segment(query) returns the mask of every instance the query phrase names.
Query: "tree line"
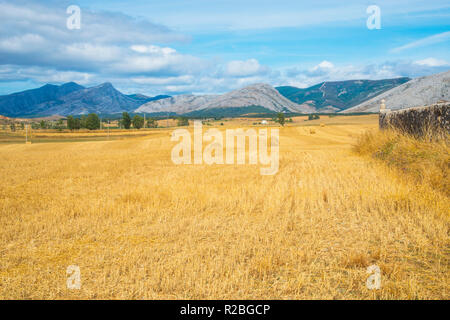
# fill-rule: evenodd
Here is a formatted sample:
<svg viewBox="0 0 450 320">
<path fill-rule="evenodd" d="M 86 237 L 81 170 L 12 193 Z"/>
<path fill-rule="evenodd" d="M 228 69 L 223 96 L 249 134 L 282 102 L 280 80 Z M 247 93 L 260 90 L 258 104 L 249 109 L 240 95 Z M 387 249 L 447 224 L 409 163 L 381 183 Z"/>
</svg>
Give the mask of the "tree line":
<svg viewBox="0 0 450 320">
<path fill-rule="evenodd" d="M 79 118 L 72 116 L 67 116 L 67 123 L 66 128 L 70 130 L 77 130 L 81 129 L 96 130 L 101 128 L 101 120 L 99 116 L 95 113 L 91 113 L 86 116 L 84 115 Z M 120 128 L 129 129 L 132 127 L 139 130 L 144 127 L 144 118 L 138 114 L 131 118 L 127 112 L 123 112 L 122 117 L 118 122 Z M 63 120 L 59 120 L 56 122 L 51 122 L 42 120 L 38 123 L 33 123 L 32 126 L 33 129 L 65 129 Z M 156 128 L 158 125 L 156 119 L 150 117 L 147 121 L 147 128 Z"/>
</svg>

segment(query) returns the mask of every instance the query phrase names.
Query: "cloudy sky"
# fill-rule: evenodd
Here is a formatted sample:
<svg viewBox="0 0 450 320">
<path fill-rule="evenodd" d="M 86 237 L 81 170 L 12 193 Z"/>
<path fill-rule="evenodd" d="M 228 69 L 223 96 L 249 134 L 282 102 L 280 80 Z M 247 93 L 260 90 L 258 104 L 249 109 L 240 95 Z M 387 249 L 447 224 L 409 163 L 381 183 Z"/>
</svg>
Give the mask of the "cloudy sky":
<svg viewBox="0 0 450 320">
<path fill-rule="evenodd" d="M 122 1 L 112 0 L 32 1 L 0 1 L 0 95 L 37 87 L 47 83 L 60 84 L 71 81 L 87 86 L 92 86 L 108 81 L 124 93 L 142 93 L 150 95 L 192 93 L 221 93 L 253 83 L 264 82 L 274 85 L 289 85 L 305 87 L 324 81 L 356 79 L 379 79 L 403 76 L 416 77 L 450 70 L 450 2 L 437 0 L 420 1 L 412 0 L 380 1 L 348 0 L 344 1 L 260 0 L 148 0 Z M 81 8 L 80 29 L 67 28 L 67 9 L 71 4 Z M 380 7 L 381 29 L 369 29 L 367 8 L 372 5 Z"/>
</svg>

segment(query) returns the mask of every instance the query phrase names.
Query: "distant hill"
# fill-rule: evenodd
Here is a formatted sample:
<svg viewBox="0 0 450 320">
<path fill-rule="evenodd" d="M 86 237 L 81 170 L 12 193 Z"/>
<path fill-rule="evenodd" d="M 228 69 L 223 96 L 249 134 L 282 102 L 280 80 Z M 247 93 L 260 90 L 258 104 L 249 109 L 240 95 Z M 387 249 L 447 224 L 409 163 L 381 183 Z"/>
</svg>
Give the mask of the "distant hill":
<svg viewBox="0 0 450 320">
<path fill-rule="evenodd" d="M 48 84 L 36 89 L 33 89 L 7 95 L 0 96 L 0 114 L 11 117 L 15 117 L 28 114 L 34 110 L 37 105 L 49 101 L 56 100 L 68 94 L 84 89 L 84 87 L 73 82 L 69 82 L 60 86 Z"/>
<path fill-rule="evenodd" d="M 386 103 L 386 107 L 393 110 L 426 105 L 430 105 L 442 100 L 450 101 L 450 71 L 442 73 L 414 79 L 379 95 L 352 108 L 343 111 L 344 113 L 353 112 L 378 112 L 381 104 L 381 100 L 385 99 Z"/>
<path fill-rule="evenodd" d="M 112 83 L 104 83 L 100 85 L 88 88 L 79 85 L 73 82 L 69 82 L 60 86 L 48 84 L 37 89 L 29 90 L 4 96 L 0 96 L 0 114 L 11 117 L 28 116 L 48 116 L 57 114 L 62 115 L 76 115 L 92 113 L 107 114 L 117 113 L 125 111 L 133 111 L 141 105 L 148 102 L 169 97 L 170 96 L 163 96 L 149 97 L 141 94 L 125 95 L 113 87 Z"/>
<path fill-rule="evenodd" d="M 97 86 L 76 91 L 64 96 L 59 99 L 39 104 L 34 112 L 40 115 L 60 114 L 69 115 L 87 114 L 92 112 L 97 113 L 117 113 L 125 111 L 130 111 L 135 109 L 141 105 L 140 99 L 134 99 L 121 93 L 113 87 L 111 83 L 104 83 Z"/>
<path fill-rule="evenodd" d="M 139 107 L 135 112 L 145 112 L 149 113 L 166 112 L 173 112 L 181 114 L 193 111 L 198 109 L 207 104 L 218 96 L 214 95 L 179 95 L 176 96 L 147 103 Z"/>
<path fill-rule="evenodd" d="M 184 116 L 196 118 L 232 117 L 238 117 L 245 116 L 253 114 L 264 115 L 276 114 L 275 111 L 264 108 L 260 106 L 247 106 L 245 107 L 235 107 L 221 108 L 203 109 L 189 112 L 184 114 Z"/>
<path fill-rule="evenodd" d="M 244 107 L 253 108 L 258 107 L 258 109 L 267 112 L 274 112 L 287 111 L 309 113 L 314 112 L 314 108 L 306 105 L 299 105 L 287 99 L 271 86 L 267 84 L 256 84 L 221 95 L 182 95 L 147 103 L 139 107 L 135 112 L 155 112 L 168 111 L 180 114 L 193 114 L 197 115 L 204 114 L 213 115 L 215 111 L 219 111 L 220 115 L 224 113 L 224 109 L 240 108 L 238 113 L 245 112 Z M 234 110 L 226 113 L 231 114 L 235 114 Z"/>
<path fill-rule="evenodd" d="M 158 95 L 154 97 L 150 97 L 142 94 L 131 94 L 126 96 L 140 102 L 141 104 L 141 105 L 151 101 L 154 101 L 167 98 L 168 98 L 172 97 L 168 95 Z"/>
<path fill-rule="evenodd" d="M 276 89 L 269 85 L 261 83 L 253 85 L 221 95 L 216 98 L 202 109 L 208 109 L 230 107 L 259 106 L 276 112 L 287 111 L 295 112 L 310 113 L 315 111 L 314 107 L 311 107 L 307 105 L 301 105 L 293 102 L 281 95 Z"/>
<path fill-rule="evenodd" d="M 308 88 L 303 89 L 290 86 L 275 87 L 283 96 L 298 104 L 305 104 L 316 109 L 319 112 L 337 112 L 357 105 L 382 93 L 409 81 L 409 78 L 404 77 L 402 78 L 379 80 L 354 80 L 330 82 L 323 82 Z"/>
</svg>

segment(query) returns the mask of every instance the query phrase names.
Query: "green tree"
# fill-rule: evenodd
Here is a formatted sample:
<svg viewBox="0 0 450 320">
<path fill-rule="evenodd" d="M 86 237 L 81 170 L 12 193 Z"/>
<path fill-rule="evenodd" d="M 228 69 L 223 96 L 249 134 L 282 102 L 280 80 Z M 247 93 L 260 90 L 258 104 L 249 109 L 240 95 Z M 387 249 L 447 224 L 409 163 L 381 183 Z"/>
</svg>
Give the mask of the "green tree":
<svg viewBox="0 0 450 320">
<path fill-rule="evenodd" d="M 178 117 L 177 120 L 177 125 L 180 126 L 188 126 L 189 124 L 188 118 L 184 117 Z"/>
<path fill-rule="evenodd" d="M 70 115 L 70 116 L 67 117 L 67 126 L 69 130 L 73 131 L 75 128 L 75 121 L 74 117 Z"/>
<path fill-rule="evenodd" d="M 75 130 L 79 130 L 81 127 L 81 122 L 79 118 L 75 118 L 74 120 L 74 124 L 73 125 Z"/>
<path fill-rule="evenodd" d="M 45 129 L 47 127 L 47 123 L 43 120 L 41 120 L 40 123 L 40 127 L 41 129 Z"/>
<path fill-rule="evenodd" d="M 134 128 L 139 130 L 140 129 L 144 126 L 144 119 L 143 117 L 139 115 L 135 115 L 132 120 L 132 123 Z"/>
<path fill-rule="evenodd" d="M 281 124 L 280 125 L 284 126 L 285 122 L 285 117 L 284 113 L 281 113 L 281 112 L 277 114 L 277 122 Z"/>
<path fill-rule="evenodd" d="M 81 128 L 87 128 L 86 122 L 87 118 L 84 114 L 82 117 L 81 115 L 80 122 Z"/>
<path fill-rule="evenodd" d="M 127 112 L 123 112 L 122 117 L 122 123 L 125 129 L 130 129 L 131 125 L 131 120 L 130 116 Z"/>
<path fill-rule="evenodd" d="M 97 114 L 93 113 L 92 113 L 88 115 L 86 119 L 86 128 L 90 130 L 95 130 L 100 128 L 100 120 Z"/>
<path fill-rule="evenodd" d="M 16 126 L 14 122 L 13 122 L 10 124 L 10 128 L 12 132 L 15 132 L 16 130 Z"/>
<path fill-rule="evenodd" d="M 157 120 L 153 118 L 149 118 L 147 122 L 147 127 L 150 128 L 156 128 L 158 125 L 157 121 L 155 121 Z"/>
<path fill-rule="evenodd" d="M 58 131 L 62 131 L 64 127 L 64 124 L 62 119 L 59 120 L 55 123 L 54 128 L 58 130 Z"/>
</svg>

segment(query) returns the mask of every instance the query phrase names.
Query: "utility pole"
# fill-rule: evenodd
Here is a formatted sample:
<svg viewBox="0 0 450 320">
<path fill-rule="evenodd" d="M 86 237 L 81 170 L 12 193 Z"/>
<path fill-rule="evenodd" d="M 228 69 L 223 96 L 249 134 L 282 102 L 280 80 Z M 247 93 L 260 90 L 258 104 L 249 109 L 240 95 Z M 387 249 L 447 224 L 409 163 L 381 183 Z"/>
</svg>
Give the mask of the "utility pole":
<svg viewBox="0 0 450 320">
<path fill-rule="evenodd" d="M 31 144 L 32 132 L 30 127 L 30 139 L 28 139 L 28 124 L 26 124 L 25 127 L 25 133 L 26 131 L 25 139 L 25 143 L 27 144 Z"/>
</svg>

